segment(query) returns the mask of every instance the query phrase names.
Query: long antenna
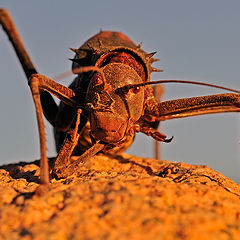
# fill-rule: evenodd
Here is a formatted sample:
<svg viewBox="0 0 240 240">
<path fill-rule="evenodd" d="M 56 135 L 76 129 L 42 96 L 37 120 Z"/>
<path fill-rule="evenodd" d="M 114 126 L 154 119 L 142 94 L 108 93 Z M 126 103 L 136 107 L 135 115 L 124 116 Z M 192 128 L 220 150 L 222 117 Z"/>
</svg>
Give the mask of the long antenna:
<svg viewBox="0 0 240 240">
<path fill-rule="evenodd" d="M 181 83 L 190 84 L 206 86 L 216 88 L 225 90 L 237 93 L 240 93 L 240 91 L 238 90 L 233 89 L 217 85 L 206 83 L 194 81 L 180 80 L 157 80 L 159 81 L 154 81 L 141 83 L 137 84 L 132 84 L 126 85 L 117 89 L 117 92 L 125 94 L 130 90 L 128 89 L 135 88 L 148 85 L 158 84 L 173 83 Z"/>
<path fill-rule="evenodd" d="M 54 77 L 53 79 L 56 81 L 58 81 L 69 76 L 69 75 L 82 73 L 85 72 L 93 71 L 94 73 L 94 71 L 98 72 L 101 76 L 103 80 L 104 83 L 106 83 L 106 79 L 104 74 L 101 68 L 100 68 L 96 66 L 85 66 L 77 68 L 76 68 L 70 71 L 65 72 L 59 75 Z"/>
<path fill-rule="evenodd" d="M 157 81 L 153 81 L 136 84 L 132 84 L 126 85 L 117 89 L 116 92 L 126 94 L 132 88 L 140 87 L 142 86 L 158 84 L 173 83 L 178 83 L 189 84 L 206 86 L 214 88 L 216 88 L 233 92 L 238 93 L 240 93 L 240 91 L 238 90 L 233 89 L 218 85 L 211 84 L 202 82 L 195 81 L 181 80 L 155 80 Z M 68 71 L 55 77 L 54 80 L 57 81 L 63 78 L 67 77 L 73 73 L 74 74 L 79 74 L 79 73 L 91 71 L 95 71 L 99 72 L 103 79 L 104 84 L 106 81 L 105 76 L 101 68 L 94 66 L 84 66 L 86 67 L 81 67 L 77 68 L 72 71 Z"/>
</svg>

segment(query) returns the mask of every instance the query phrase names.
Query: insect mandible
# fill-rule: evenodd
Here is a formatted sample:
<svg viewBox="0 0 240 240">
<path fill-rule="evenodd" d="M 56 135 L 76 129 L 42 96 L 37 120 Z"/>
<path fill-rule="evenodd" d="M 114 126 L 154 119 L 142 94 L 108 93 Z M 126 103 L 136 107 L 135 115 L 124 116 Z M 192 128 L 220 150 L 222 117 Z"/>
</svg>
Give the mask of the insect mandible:
<svg viewBox="0 0 240 240">
<path fill-rule="evenodd" d="M 70 175 L 77 167 L 80 162 L 89 158 L 99 152 L 106 152 L 115 153 L 123 151 L 131 145 L 136 132 L 141 132 L 150 136 L 158 141 L 169 142 L 173 139 L 168 138 L 157 130 L 159 121 L 205 114 L 224 112 L 240 112 L 240 98 L 239 91 L 204 83 L 175 80 L 150 81 L 150 74 L 155 71 L 161 71 L 151 66 L 157 59 L 153 58 L 154 53 L 147 53 L 141 49 L 141 44 L 137 45 L 125 35 L 119 32 L 102 31 L 88 40 L 79 49 L 72 49 L 75 53 L 72 69 L 77 76 L 68 88 L 38 73 L 25 49 L 17 30 L 7 10 L 0 8 L 0 22 L 8 36 L 22 65 L 30 87 L 35 105 L 39 131 L 41 158 L 40 162 L 41 170 L 40 179 L 42 184 L 47 184 L 49 180 L 48 160 L 46 153 L 46 144 L 43 118 L 43 114 L 54 127 L 56 146 L 58 153 L 53 171 L 54 176 L 60 178 Z M 237 92 L 224 94 L 179 99 L 161 102 L 156 99 L 151 85 L 166 82 L 176 82 L 198 84 L 216 87 Z M 76 161 L 70 164 L 70 157 L 73 154 L 82 156 Z M 51 95 L 58 97 L 62 101 L 58 107 Z"/>
</svg>

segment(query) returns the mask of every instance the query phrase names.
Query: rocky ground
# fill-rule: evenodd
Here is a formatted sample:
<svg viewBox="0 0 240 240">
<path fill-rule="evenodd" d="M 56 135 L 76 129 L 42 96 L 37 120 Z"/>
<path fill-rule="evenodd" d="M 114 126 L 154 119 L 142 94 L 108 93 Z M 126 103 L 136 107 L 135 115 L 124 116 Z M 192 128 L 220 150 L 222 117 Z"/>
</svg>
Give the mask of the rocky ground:
<svg viewBox="0 0 240 240">
<path fill-rule="evenodd" d="M 95 157 L 79 166 L 79 170 L 69 177 L 61 180 L 52 179 L 48 191 L 40 196 L 33 193 L 39 185 L 39 169 L 38 162 L 13 164 L 0 167 L 0 239 L 57 239 L 61 240 L 70 239 L 90 240 L 94 239 L 164 239 L 168 240 L 187 239 L 218 239 L 240 239 L 240 186 L 229 179 L 205 166 L 198 166 L 141 158 L 123 154 L 115 157 L 100 155 Z"/>
</svg>

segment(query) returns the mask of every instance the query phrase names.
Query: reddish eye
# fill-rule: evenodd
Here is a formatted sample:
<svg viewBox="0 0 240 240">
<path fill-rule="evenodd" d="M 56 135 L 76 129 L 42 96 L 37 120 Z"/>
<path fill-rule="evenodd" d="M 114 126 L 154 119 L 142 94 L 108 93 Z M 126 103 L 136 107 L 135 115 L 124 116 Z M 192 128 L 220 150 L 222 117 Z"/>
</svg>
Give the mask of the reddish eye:
<svg viewBox="0 0 240 240">
<path fill-rule="evenodd" d="M 136 88 L 131 88 L 130 91 L 135 94 L 139 93 L 140 91 L 140 87 L 134 87 Z"/>
<path fill-rule="evenodd" d="M 102 82 L 102 78 L 98 75 L 96 75 L 93 77 L 93 81 L 94 85 L 98 85 L 102 84 L 103 80 Z"/>
</svg>

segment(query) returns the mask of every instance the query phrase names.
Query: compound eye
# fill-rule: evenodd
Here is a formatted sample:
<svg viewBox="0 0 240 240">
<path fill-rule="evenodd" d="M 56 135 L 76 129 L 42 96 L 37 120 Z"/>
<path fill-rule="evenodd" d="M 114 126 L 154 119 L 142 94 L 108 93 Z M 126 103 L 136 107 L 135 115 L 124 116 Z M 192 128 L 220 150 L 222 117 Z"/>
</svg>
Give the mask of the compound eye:
<svg viewBox="0 0 240 240">
<path fill-rule="evenodd" d="M 133 87 L 135 88 L 131 88 L 130 91 L 131 92 L 135 94 L 139 93 L 140 91 L 140 87 Z"/>
<path fill-rule="evenodd" d="M 99 85 L 103 83 L 103 81 L 101 77 L 97 74 L 93 77 L 93 81 L 94 85 Z"/>
</svg>

